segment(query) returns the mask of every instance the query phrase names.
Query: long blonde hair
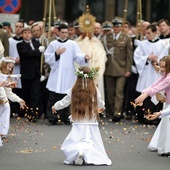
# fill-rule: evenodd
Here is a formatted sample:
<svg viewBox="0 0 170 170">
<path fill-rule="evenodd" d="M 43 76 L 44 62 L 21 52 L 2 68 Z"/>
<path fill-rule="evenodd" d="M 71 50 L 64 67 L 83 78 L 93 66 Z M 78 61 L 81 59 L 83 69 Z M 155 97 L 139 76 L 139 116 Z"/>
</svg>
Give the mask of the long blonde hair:
<svg viewBox="0 0 170 170">
<path fill-rule="evenodd" d="M 13 74 L 13 69 L 15 62 L 15 60 L 11 57 L 2 57 L 1 61 L 0 62 L 0 72 L 4 74 L 9 74 L 7 75 Z M 10 72 L 7 73 L 7 66 L 10 62 L 11 64 L 12 62 L 13 66 Z"/>
<path fill-rule="evenodd" d="M 71 107 L 71 111 L 72 119 L 75 120 L 81 120 L 85 117 L 89 119 L 90 120 L 94 114 L 96 114 L 96 118 L 98 113 L 97 102 L 97 93 L 96 88 L 94 83 L 93 78 L 86 77 L 86 78 L 79 76 L 78 76 L 75 84 L 73 88 L 72 88 Z M 87 74 L 91 72 L 91 69 L 87 67 L 83 67 L 79 70 L 81 71 L 85 74 Z"/>
</svg>

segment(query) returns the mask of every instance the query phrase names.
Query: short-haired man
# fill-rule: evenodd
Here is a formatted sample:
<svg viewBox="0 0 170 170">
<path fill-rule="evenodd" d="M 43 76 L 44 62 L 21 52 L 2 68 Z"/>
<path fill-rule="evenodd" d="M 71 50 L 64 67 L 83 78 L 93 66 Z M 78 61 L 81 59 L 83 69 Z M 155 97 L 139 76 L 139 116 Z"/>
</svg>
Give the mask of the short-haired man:
<svg viewBox="0 0 170 170">
<path fill-rule="evenodd" d="M 103 38 L 103 43 L 106 50 L 108 61 L 107 59 L 106 66 L 105 74 L 106 86 L 106 94 L 108 102 L 108 112 L 111 117 L 112 115 L 112 121 L 114 122 L 118 122 L 121 120 L 122 116 L 122 108 L 124 96 L 123 92 L 125 83 L 127 77 L 129 77 L 131 73 L 132 57 L 132 45 L 131 38 L 124 33 L 122 31 L 122 21 L 116 18 L 112 21 L 114 33 L 106 34 Z"/>
<path fill-rule="evenodd" d="M 170 32 L 169 21 L 165 19 L 162 19 L 158 21 L 158 25 L 160 33 L 159 39 L 160 38 L 161 39 L 165 39 L 170 38 Z"/>
<path fill-rule="evenodd" d="M 24 22 L 20 20 L 15 23 L 15 35 L 14 37 L 10 37 L 9 40 L 9 56 L 10 56 L 15 59 L 14 71 L 13 69 L 14 74 L 20 74 L 20 59 L 17 48 L 17 44 L 23 40 L 22 35 L 22 30 L 24 27 Z M 19 107 L 18 103 L 11 103 L 11 113 L 14 113 L 14 114 L 18 113 L 18 116 L 22 117 L 24 116 L 24 112 L 22 111 L 18 111 L 20 110 Z M 13 89 L 13 92 L 16 94 L 20 97 L 22 96 L 22 88 L 21 81 L 19 78 L 17 81 L 17 87 Z M 12 114 L 10 115 L 13 116 Z"/>
<path fill-rule="evenodd" d="M 31 29 L 30 27 L 25 27 L 22 31 L 22 33 L 23 41 L 17 44 L 18 53 L 19 53 L 21 68 L 21 75 L 22 89 L 23 97 L 26 103 L 29 108 L 28 119 L 31 121 L 36 122 L 38 117 L 39 109 L 38 111 L 39 103 L 40 81 L 40 64 L 41 52 L 45 51 L 43 46 L 39 46 L 37 43 L 33 42 L 31 38 L 32 38 Z"/>
<path fill-rule="evenodd" d="M 155 64 L 157 64 L 160 59 L 165 55 L 167 55 L 167 49 L 165 48 L 165 44 L 163 40 L 160 40 L 157 34 L 157 29 L 155 25 L 148 25 L 146 29 L 146 35 L 147 39 L 140 42 L 138 47 L 135 49 L 134 54 L 134 59 L 139 76 L 138 79 L 136 89 L 137 92 L 140 93 L 146 88 L 148 87 L 159 78 L 160 74 L 155 69 Z M 158 105 L 156 109 L 156 107 L 151 100 L 151 98 L 147 98 L 149 99 L 146 99 L 141 109 L 141 111 L 139 108 L 138 115 L 139 122 L 143 123 L 147 120 L 144 119 L 143 113 L 144 115 L 144 110 L 142 110 L 142 108 L 149 109 L 151 110 L 151 112 L 159 111 L 161 106 Z"/>
<path fill-rule="evenodd" d="M 52 113 L 51 107 L 55 102 L 60 100 L 66 95 L 66 91 L 73 86 L 76 80 L 75 69 L 75 62 L 76 62 L 80 65 L 85 65 L 85 64 L 90 57 L 87 55 L 82 53 L 76 42 L 73 41 L 68 39 L 68 26 L 64 24 L 60 24 L 59 28 L 59 37 L 58 39 L 51 42 L 47 48 L 44 54 L 45 58 L 45 62 L 49 65 L 51 69 L 47 84 L 47 86 L 46 86 L 50 92 L 49 97 L 49 102 L 47 108 L 47 116 L 49 117 L 49 121 L 53 124 L 56 124 L 57 122 L 56 116 Z M 68 118 L 69 110 L 70 109 L 66 108 L 58 112 L 58 114 L 62 117 L 62 121 L 66 123 L 68 123 Z"/>
</svg>

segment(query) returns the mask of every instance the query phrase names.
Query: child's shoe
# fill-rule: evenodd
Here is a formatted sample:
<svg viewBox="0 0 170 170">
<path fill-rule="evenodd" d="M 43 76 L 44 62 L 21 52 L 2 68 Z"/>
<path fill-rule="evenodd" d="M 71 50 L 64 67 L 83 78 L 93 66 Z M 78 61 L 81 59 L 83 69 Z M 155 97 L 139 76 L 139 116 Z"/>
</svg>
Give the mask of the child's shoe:
<svg viewBox="0 0 170 170">
<path fill-rule="evenodd" d="M 83 152 L 80 151 L 77 156 L 75 160 L 75 165 L 82 165 L 83 163 Z"/>
</svg>

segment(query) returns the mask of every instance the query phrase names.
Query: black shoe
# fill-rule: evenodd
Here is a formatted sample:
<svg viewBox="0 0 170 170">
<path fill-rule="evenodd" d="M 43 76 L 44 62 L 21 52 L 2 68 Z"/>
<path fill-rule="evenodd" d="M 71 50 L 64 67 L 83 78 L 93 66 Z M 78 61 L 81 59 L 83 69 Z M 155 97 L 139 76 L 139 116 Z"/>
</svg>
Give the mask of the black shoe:
<svg viewBox="0 0 170 170">
<path fill-rule="evenodd" d="M 103 113 L 99 113 L 99 117 L 102 118 L 103 118 Z"/>
<path fill-rule="evenodd" d="M 56 125 L 57 123 L 57 119 L 55 118 L 49 118 L 48 120 L 52 125 Z"/>
<path fill-rule="evenodd" d="M 132 120 L 132 115 L 126 115 L 126 120 Z"/>
<path fill-rule="evenodd" d="M 32 121 L 31 122 L 35 123 L 36 121 L 37 123 L 37 119 L 35 118 L 34 118 L 30 120 Z"/>
<path fill-rule="evenodd" d="M 66 125 L 70 125 L 72 123 L 69 121 L 64 121 L 65 126 Z"/>
<path fill-rule="evenodd" d="M 32 117 L 32 118 L 27 119 L 29 120 L 29 121 L 34 123 L 37 122 L 37 119 Z"/>
<path fill-rule="evenodd" d="M 46 115 L 44 115 L 44 119 L 48 119 L 50 118 Z"/>
<path fill-rule="evenodd" d="M 161 154 L 161 156 L 165 157 L 169 157 L 170 155 L 170 153 L 163 153 L 165 154 Z"/>
<path fill-rule="evenodd" d="M 160 121 L 159 119 L 151 120 L 144 119 L 143 122 L 144 124 L 151 125 L 158 125 Z"/>
<path fill-rule="evenodd" d="M 113 116 L 112 121 L 113 122 L 120 122 L 121 118 L 121 116 Z"/>
</svg>

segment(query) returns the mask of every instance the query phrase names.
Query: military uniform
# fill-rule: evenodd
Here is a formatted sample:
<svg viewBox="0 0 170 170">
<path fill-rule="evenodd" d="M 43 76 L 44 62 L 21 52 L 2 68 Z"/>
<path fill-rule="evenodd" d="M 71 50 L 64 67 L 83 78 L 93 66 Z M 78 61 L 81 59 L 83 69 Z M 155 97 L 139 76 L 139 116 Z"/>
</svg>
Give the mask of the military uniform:
<svg viewBox="0 0 170 170">
<path fill-rule="evenodd" d="M 4 54 L 5 58 L 7 56 L 9 56 L 9 45 L 8 36 L 6 32 L 2 29 L 0 27 L 0 39 L 4 47 L 5 51 L 4 50 Z"/>
<path fill-rule="evenodd" d="M 103 41 L 106 51 L 108 60 L 106 64 L 105 76 L 106 84 L 106 89 L 107 97 L 109 108 L 108 113 L 109 111 L 109 114 L 113 115 L 113 121 L 119 121 L 120 119 L 119 113 L 123 112 L 122 111 L 123 98 L 124 98 L 123 92 L 126 78 L 125 75 L 127 72 L 131 73 L 132 57 L 132 45 L 131 38 L 129 37 L 125 34 L 120 31 L 117 38 L 116 38 L 114 34 L 107 34 L 103 37 Z M 121 26 L 122 22 L 114 20 L 113 25 L 116 26 Z"/>
</svg>

